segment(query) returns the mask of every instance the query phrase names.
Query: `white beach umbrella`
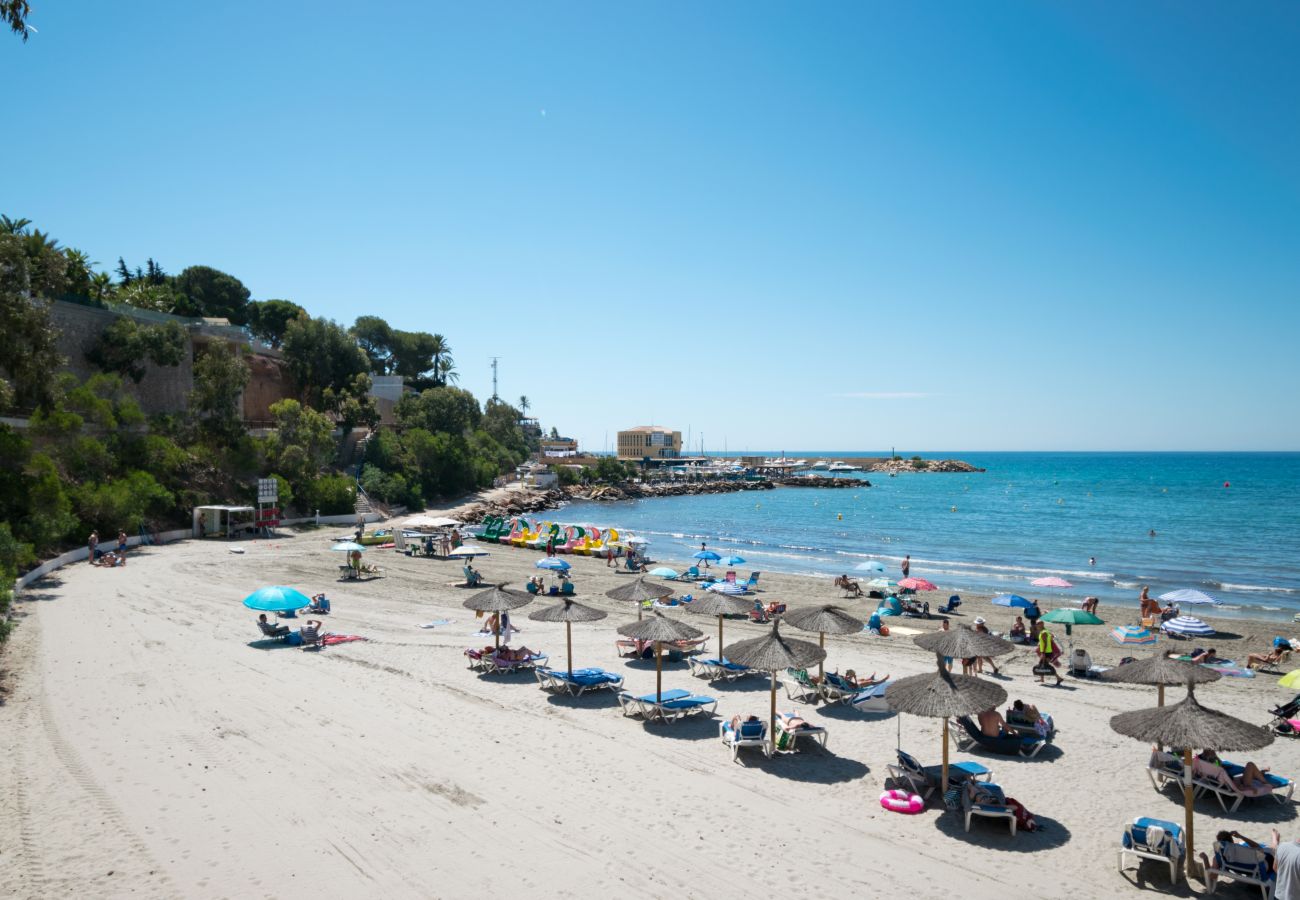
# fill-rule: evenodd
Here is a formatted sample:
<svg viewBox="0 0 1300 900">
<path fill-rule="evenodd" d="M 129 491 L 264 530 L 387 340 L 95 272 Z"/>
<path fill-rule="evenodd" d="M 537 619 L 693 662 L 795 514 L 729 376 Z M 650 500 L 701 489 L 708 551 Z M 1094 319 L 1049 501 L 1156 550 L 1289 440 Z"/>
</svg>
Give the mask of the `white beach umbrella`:
<svg viewBox="0 0 1300 900">
<path fill-rule="evenodd" d="M 1195 605 L 1199 604 L 1220 605 L 1218 600 L 1198 590 L 1190 589 L 1181 589 L 1160 595 L 1159 599 L 1177 605 Z"/>
</svg>

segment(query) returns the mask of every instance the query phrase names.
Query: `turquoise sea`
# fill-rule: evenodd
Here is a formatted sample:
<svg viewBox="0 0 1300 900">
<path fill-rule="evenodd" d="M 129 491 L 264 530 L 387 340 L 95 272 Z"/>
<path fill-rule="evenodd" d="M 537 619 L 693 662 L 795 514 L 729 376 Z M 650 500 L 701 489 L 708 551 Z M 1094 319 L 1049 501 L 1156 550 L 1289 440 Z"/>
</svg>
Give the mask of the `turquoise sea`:
<svg viewBox="0 0 1300 900">
<path fill-rule="evenodd" d="M 929 578 L 941 588 L 940 596 L 964 590 L 1007 591 L 1038 597 L 1099 595 L 1103 602 L 1133 602 L 1144 583 L 1154 596 L 1177 588 L 1198 588 L 1225 604 L 1186 611 L 1199 616 L 1247 615 L 1290 620 L 1300 609 L 1300 453 L 1032 453 L 929 451 L 926 458 L 958 458 L 988 470 L 977 474 L 866 475 L 872 486 L 836 489 L 780 488 L 772 491 L 677 497 L 613 503 L 573 503 L 556 516 L 562 521 L 622 527 L 650 539 L 653 558 L 681 563 L 704 542 L 721 554 L 735 553 L 747 559 L 743 569 L 835 576 L 871 558 L 884 562 L 896 579 L 903 554 L 911 554 L 913 574 Z M 1030 579 L 1057 574 L 1076 586 L 1058 591 L 1031 588 Z M 824 458 L 885 455 L 877 452 L 831 453 L 802 450 L 787 457 Z"/>
</svg>

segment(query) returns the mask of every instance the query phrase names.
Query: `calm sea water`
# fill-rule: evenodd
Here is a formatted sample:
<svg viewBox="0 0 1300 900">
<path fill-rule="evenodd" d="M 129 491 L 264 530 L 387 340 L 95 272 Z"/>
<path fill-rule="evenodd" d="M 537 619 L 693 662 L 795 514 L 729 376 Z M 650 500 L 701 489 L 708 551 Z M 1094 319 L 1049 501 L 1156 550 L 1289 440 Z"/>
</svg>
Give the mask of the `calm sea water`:
<svg viewBox="0 0 1300 900">
<path fill-rule="evenodd" d="M 911 554 L 913 574 L 930 578 L 945 592 L 967 590 L 1008 591 L 1030 596 L 1098 597 L 1132 604 L 1141 585 L 1150 585 L 1153 596 L 1177 588 L 1197 588 L 1223 601 L 1224 607 L 1187 610 L 1197 615 L 1246 615 L 1289 620 L 1300 608 L 1300 453 L 989 453 L 946 451 L 925 456 L 963 459 L 989 471 L 976 474 L 869 475 L 872 486 L 836 489 L 782 488 L 773 491 L 679 497 L 612 503 L 574 503 L 556 516 L 562 521 L 621 527 L 650 539 L 653 558 L 682 563 L 706 541 L 710 549 L 745 557 L 744 569 L 835 576 L 870 558 L 884 562 L 895 579 L 903 554 Z M 1057 574 L 1076 586 L 1060 591 L 1031 588 L 1030 579 Z M 872 455 L 799 452 L 790 458 Z"/>
</svg>

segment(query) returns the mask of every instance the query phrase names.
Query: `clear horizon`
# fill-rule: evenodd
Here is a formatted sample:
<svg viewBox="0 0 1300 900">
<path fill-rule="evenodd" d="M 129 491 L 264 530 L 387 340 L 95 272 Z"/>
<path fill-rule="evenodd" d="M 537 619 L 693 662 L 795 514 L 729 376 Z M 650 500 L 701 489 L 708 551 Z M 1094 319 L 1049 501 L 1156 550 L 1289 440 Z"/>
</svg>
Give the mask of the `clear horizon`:
<svg viewBox="0 0 1300 900">
<path fill-rule="evenodd" d="M 464 388 L 491 396 L 490 357 L 501 357 L 501 397 L 529 396 L 533 416 L 596 451 L 620 429 L 655 422 L 740 453 L 745 446 L 999 446 L 998 452 L 1296 451 L 1300 445 L 1294 390 L 1300 382 L 1300 118 L 1300 6 L 1270 1 L 1242 9 L 1195 3 L 992 3 L 970 8 L 839 2 L 810 10 L 765 3 L 638 7 L 391 3 L 357 12 L 341 4 L 187 6 L 144 0 L 126 5 L 34 3 L 31 41 L 6 40 L 0 53 L 21 127 L 1 212 L 23 217 L 108 268 L 153 257 L 170 273 L 198 263 L 236 274 L 259 299 L 286 298 L 348 325 L 363 313 L 448 337 Z"/>
</svg>

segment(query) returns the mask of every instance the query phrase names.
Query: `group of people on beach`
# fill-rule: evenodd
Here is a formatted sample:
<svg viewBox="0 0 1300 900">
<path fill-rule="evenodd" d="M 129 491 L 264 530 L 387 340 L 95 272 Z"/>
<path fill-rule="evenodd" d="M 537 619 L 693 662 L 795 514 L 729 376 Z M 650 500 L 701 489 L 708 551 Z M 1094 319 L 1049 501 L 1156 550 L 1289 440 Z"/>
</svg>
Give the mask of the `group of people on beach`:
<svg viewBox="0 0 1300 900">
<path fill-rule="evenodd" d="M 105 567 L 118 567 L 126 565 L 128 539 L 124 530 L 119 532 L 115 549 L 103 550 L 99 549 L 100 539 L 98 530 L 93 530 L 88 538 L 88 559 L 91 565 Z"/>
</svg>

